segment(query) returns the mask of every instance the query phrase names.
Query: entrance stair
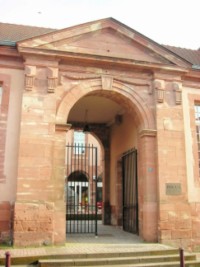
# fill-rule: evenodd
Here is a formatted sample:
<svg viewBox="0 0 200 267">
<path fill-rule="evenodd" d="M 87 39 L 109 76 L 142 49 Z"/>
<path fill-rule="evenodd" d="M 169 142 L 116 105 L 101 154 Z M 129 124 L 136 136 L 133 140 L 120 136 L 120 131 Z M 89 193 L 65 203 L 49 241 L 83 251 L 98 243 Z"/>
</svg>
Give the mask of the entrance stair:
<svg viewBox="0 0 200 267">
<path fill-rule="evenodd" d="M 69 255 L 59 254 L 52 255 L 17 257 L 13 257 L 11 262 L 11 266 L 22 267 L 74 267 L 82 267 L 80 266 L 89 267 L 95 266 L 100 267 L 104 266 L 111 267 L 180 267 L 180 258 L 178 249 L 174 249 L 168 248 L 169 249 L 153 250 L 144 251 L 112 252 L 87 253 L 67 254 Z M 185 253 L 184 257 L 185 261 L 185 267 L 193 267 L 200 266 L 200 259 L 198 259 L 194 253 Z M 1 262 L 0 267 L 6 266 Z"/>
<path fill-rule="evenodd" d="M 139 236 L 128 233 L 124 231 L 120 228 L 107 225 L 98 224 L 98 237 L 91 235 L 75 234 L 77 235 L 68 235 L 64 246 L 43 246 L 39 247 L 9 248 L 0 247 L 0 267 L 5 267 L 5 256 L 9 251 L 11 262 L 11 267 L 66 267 L 64 266 L 72 267 L 95 266 L 100 267 L 104 266 L 109 267 L 166 267 L 182 267 L 180 264 L 180 259 L 179 250 L 165 244 L 153 243 L 145 243 Z M 193 267 L 200 266 L 200 253 L 189 253 L 184 251 L 185 267 Z"/>
<path fill-rule="evenodd" d="M 96 266 L 100 267 L 104 266 L 111 267 L 145 267 L 180 267 L 180 261 L 179 250 L 175 249 L 168 249 L 166 250 L 148 251 L 144 251 L 116 253 L 107 253 L 89 254 L 71 255 L 66 258 L 62 258 L 60 257 L 56 259 L 42 259 L 38 261 L 38 267 L 62 267 L 69 266 L 67 267 L 82 266 Z M 185 267 L 191 267 L 200 266 L 200 260 L 197 259 L 195 254 L 191 254 L 185 253 Z"/>
</svg>

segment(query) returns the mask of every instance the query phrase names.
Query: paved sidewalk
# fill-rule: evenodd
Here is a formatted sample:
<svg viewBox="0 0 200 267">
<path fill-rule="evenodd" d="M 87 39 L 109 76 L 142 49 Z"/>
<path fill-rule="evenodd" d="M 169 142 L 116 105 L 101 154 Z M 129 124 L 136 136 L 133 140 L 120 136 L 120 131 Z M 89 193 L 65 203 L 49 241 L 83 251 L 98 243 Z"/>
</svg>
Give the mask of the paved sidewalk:
<svg viewBox="0 0 200 267">
<path fill-rule="evenodd" d="M 12 257 L 32 256 L 53 255 L 60 255 L 81 254 L 88 253 L 86 254 L 101 253 L 122 252 L 137 251 L 141 251 L 167 249 L 171 247 L 164 245 L 156 243 L 145 243 L 136 235 L 131 234 L 124 231 L 118 227 L 99 225 L 98 237 L 92 234 L 75 234 L 67 235 L 66 243 L 65 246 L 57 247 L 48 246 L 44 247 L 34 248 L 23 248 L 17 249 L 13 248 L 0 250 L 0 258 L 5 258 L 5 251 L 10 251 Z"/>
</svg>

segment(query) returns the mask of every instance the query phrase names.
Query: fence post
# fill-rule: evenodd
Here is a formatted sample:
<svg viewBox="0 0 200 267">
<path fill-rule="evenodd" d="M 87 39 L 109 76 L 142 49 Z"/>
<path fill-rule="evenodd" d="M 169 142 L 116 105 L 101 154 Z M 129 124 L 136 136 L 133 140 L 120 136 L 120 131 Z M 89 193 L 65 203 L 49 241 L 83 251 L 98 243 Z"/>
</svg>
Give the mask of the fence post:
<svg viewBox="0 0 200 267">
<path fill-rule="evenodd" d="M 6 256 L 5 267 L 10 267 L 11 265 L 10 266 L 11 262 L 11 256 L 10 252 L 6 252 L 5 254 Z"/>
<path fill-rule="evenodd" d="M 179 248 L 180 260 L 180 267 L 185 267 L 184 258 L 184 249 L 183 248 Z"/>
</svg>

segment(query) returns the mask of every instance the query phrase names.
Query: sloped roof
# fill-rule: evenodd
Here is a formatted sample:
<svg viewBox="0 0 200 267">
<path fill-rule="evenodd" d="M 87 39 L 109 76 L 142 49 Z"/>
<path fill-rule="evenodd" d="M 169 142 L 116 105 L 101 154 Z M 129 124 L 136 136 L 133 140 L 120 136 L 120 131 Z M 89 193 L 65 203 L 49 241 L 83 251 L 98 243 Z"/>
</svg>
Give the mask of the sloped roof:
<svg viewBox="0 0 200 267">
<path fill-rule="evenodd" d="M 57 29 L 39 27 L 23 25 L 12 24 L 8 23 L 1 23 L 0 21 L 0 45 L 4 45 L 13 46 L 19 41 L 25 40 L 29 38 L 38 36 L 52 32 L 59 30 Z M 200 66 L 200 48 L 199 50 L 195 50 L 177 47 L 172 46 L 168 45 L 163 45 L 163 47 L 164 47 L 175 54 L 184 59 L 190 63 L 195 66 Z"/>
<path fill-rule="evenodd" d="M 195 50 L 183 48 L 177 47 L 166 45 L 163 46 L 165 47 L 169 50 L 181 57 L 185 59 L 189 62 L 193 64 L 194 65 L 200 65 L 200 48 L 199 50 Z"/>
<path fill-rule="evenodd" d="M 29 38 L 38 36 L 58 30 L 56 29 L 46 28 L 40 27 L 30 26 L 13 24 L 5 23 L 0 23 L 0 44 L 14 45 L 16 42 L 27 39 Z"/>
</svg>

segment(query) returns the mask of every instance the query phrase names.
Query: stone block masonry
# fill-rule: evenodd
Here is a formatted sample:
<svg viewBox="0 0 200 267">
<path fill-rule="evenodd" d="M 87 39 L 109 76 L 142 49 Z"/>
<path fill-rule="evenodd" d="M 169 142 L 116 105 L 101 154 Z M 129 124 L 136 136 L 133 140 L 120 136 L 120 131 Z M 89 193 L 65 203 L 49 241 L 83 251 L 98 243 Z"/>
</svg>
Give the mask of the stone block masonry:
<svg viewBox="0 0 200 267">
<path fill-rule="evenodd" d="M 17 202 L 14 209 L 14 245 L 19 246 L 44 245 L 48 245 L 53 243 L 53 233 L 54 205 L 51 203 L 22 203 L 24 202 L 19 203 Z"/>
</svg>

